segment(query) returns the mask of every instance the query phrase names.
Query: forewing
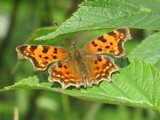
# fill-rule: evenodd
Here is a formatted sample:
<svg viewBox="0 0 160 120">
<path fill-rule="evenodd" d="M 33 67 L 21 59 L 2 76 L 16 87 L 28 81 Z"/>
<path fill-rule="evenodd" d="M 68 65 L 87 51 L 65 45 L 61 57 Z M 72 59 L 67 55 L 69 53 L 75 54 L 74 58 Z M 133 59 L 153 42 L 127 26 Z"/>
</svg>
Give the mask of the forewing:
<svg viewBox="0 0 160 120">
<path fill-rule="evenodd" d="M 115 55 L 116 57 L 120 57 L 124 55 L 125 53 L 123 45 L 126 40 L 130 40 L 131 38 L 129 31 L 129 29 L 127 28 L 121 28 L 123 29 L 118 29 L 108 33 L 104 34 L 101 36 L 95 39 L 90 41 L 85 45 L 83 49 L 84 49 L 90 53 L 91 54 L 92 54 L 109 53 Z"/>
<path fill-rule="evenodd" d="M 16 49 L 16 50 L 18 54 L 18 58 L 21 59 L 28 59 L 33 63 L 35 71 L 36 70 L 45 70 L 48 65 L 52 62 L 59 61 L 64 59 L 68 57 L 68 53 L 65 49 L 58 47 L 54 46 L 50 46 L 34 45 L 21 45 L 23 46 L 18 46 Z"/>
</svg>

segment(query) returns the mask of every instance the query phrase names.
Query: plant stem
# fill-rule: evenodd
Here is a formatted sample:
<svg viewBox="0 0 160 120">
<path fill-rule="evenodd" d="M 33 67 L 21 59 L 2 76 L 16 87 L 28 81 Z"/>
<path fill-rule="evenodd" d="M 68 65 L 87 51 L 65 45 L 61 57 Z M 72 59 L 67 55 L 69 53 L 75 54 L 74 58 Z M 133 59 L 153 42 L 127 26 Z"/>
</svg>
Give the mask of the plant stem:
<svg viewBox="0 0 160 120">
<path fill-rule="evenodd" d="M 84 120 L 96 120 L 96 116 L 98 113 L 98 112 L 101 108 L 103 104 L 103 103 L 96 102 L 94 103 L 93 104 L 84 117 Z"/>
<path fill-rule="evenodd" d="M 65 114 L 64 118 L 67 120 L 71 120 L 70 107 L 69 101 L 69 97 L 67 95 L 63 94 L 61 96 L 62 100 L 62 104 L 64 112 L 64 116 Z"/>
<path fill-rule="evenodd" d="M 33 91 L 33 93 L 31 97 L 29 103 L 30 101 L 29 105 L 30 105 L 27 112 L 26 111 L 26 115 L 24 119 L 25 120 L 31 120 L 33 117 L 35 113 L 36 107 L 36 100 L 39 96 L 41 93 L 41 91 L 39 90 L 35 90 L 37 91 Z"/>
</svg>

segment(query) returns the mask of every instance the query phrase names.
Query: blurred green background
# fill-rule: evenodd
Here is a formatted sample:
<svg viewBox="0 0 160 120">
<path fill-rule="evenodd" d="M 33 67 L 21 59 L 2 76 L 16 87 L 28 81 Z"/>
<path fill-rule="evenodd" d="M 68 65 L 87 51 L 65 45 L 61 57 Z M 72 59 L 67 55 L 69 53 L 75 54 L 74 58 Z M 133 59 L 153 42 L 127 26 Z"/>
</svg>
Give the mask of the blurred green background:
<svg viewBox="0 0 160 120">
<path fill-rule="evenodd" d="M 15 50 L 16 46 L 24 44 L 30 37 L 31 33 L 37 28 L 51 26 L 49 27 L 58 28 L 54 23 L 55 20 L 59 25 L 69 18 L 78 8 L 78 5 L 84 0 L 1 0 L 0 3 L 0 62 L 1 67 L 0 72 L 0 89 L 11 85 L 20 80 L 27 77 L 35 75 L 43 76 L 43 72 L 37 72 L 33 71 L 33 67 L 29 60 L 17 60 L 17 54 Z M 19 115 L 19 120 L 117 120 L 160 120 L 160 115 L 154 111 L 138 108 L 134 108 L 123 106 L 119 106 L 106 104 L 95 102 L 87 101 L 75 98 L 65 95 L 57 93 L 47 91 L 37 90 L 17 90 L 15 91 L 9 91 L 4 93 L 0 93 L 0 120 L 11 120 L 13 119 L 18 120 L 16 118 L 17 112 Z M 79 41 L 78 46 L 82 47 L 85 42 L 99 35 L 99 33 L 84 32 L 61 42 L 56 42 L 58 43 L 53 45 L 60 45 L 64 47 L 68 48 L 72 39 L 78 39 Z M 139 30 L 135 30 L 131 29 L 133 39 L 132 41 L 128 41 L 125 45 L 127 53 L 128 53 L 142 40 L 153 31 Z M 83 41 L 79 42 L 81 38 Z"/>
</svg>

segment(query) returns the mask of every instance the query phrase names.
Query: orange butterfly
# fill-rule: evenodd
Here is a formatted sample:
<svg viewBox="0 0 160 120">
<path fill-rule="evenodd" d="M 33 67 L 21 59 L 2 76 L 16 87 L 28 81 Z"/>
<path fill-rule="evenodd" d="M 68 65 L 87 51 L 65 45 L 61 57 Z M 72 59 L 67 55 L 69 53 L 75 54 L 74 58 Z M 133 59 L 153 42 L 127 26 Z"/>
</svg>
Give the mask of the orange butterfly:
<svg viewBox="0 0 160 120">
<path fill-rule="evenodd" d="M 76 88 L 80 88 L 80 86 L 84 86 L 84 87 L 88 86 L 90 87 L 94 84 L 98 85 L 100 81 L 104 80 L 105 81 L 111 81 L 110 77 L 112 73 L 118 70 L 118 68 L 115 64 L 113 59 L 107 56 L 103 55 L 99 55 L 99 54 L 104 53 L 109 53 L 117 57 L 121 57 L 125 54 L 123 44 L 126 40 L 130 40 L 131 38 L 129 31 L 129 29 L 125 28 L 121 28 L 123 29 L 118 29 L 111 32 L 105 34 L 97 38 L 90 41 L 81 49 L 77 49 L 76 45 L 73 43 L 70 51 L 68 51 L 63 48 L 55 46 L 32 45 L 26 45 L 18 46 L 16 49 L 18 53 L 18 58 L 21 59 L 26 58 L 24 59 L 29 59 L 33 64 L 35 70 L 45 70 L 49 64 L 53 62 L 58 61 L 58 62 L 53 64 L 48 70 L 49 74 L 49 79 L 48 77 L 49 82 L 59 82 L 61 85 L 63 90 L 70 86 L 75 86 Z"/>
</svg>

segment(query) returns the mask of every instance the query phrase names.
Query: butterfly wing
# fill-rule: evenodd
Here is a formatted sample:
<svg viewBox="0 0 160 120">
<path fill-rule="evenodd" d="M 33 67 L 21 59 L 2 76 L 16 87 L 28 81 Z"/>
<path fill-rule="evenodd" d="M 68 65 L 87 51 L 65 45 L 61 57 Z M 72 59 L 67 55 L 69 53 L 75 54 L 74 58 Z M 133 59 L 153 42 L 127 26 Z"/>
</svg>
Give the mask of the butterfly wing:
<svg viewBox="0 0 160 120">
<path fill-rule="evenodd" d="M 66 59 L 62 61 L 60 61 L 54 64 L 49 68 L 48 73 L 49 71 L 49 76 L 48 80 L 51 82 L 59 82 L 61 85 L 63 90 L 70 86 L 75 86 L 76 88 L 80 88 L 80 86 L 85 86 L 83 77 L 82 76 L 79 72 L 75 64 L 76 64 L 74 60 Z"/>
<path fill-rule="evenodd" d="M 88 78 L 87 83 L 87 85 L 91 87 L 93 85 L 91 84 L 96 84 L 98 85 L 100 81 L 105 80 L 105 81 L 109 81 L 110 83 L 111 79 L 111 77 L 110 79 L 112 73 L 119 70 L 118 69 L 118 68 L 114 63 L 113 59 L 109 57 L 102 55 L 89 55 L 84 58 L 86 62 L 88 69 L 89 70 L 87 78 Z"/>
<path fill-rule="evenodd" d="M 115 55 L 116 57 L 120 57 L 124 55 L 125 54 L 123 44 L 126 40 L 130 40 L 131 38 L 129 31 L 129 29 L 125 28 L 121 28 L 123 29 L 118 29 L 111 32 L 105 34 L 95 39 L 90 41 L 85 45 L 83 49 L 87 51 L 91 54 L 92 54 L 109 53 Z"/>
<path fill-rule="evenodd" d="M 35 71 L 36 70 L 45 70 L 48 65 L 52 62 L 53 62 L 57 61 L 62 60 L 68 57 L 68 52 L 64 49 L 59 47 L 51 46 L 34 45 L 21 45 L 23 46 L 18 46 L 16 49 L 16 50 L 18 53 L 18 58 L 21 59 L 28 59 L 33 63 Z"/>
</svg>

